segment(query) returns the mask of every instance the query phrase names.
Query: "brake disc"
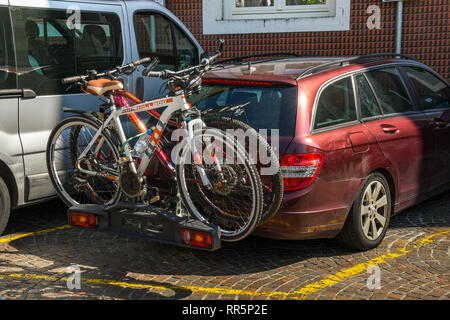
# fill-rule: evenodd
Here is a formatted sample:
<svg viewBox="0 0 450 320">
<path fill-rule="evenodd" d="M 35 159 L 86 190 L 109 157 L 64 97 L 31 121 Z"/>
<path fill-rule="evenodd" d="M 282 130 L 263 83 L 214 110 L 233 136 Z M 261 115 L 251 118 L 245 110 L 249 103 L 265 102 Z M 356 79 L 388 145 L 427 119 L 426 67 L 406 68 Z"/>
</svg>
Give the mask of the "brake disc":
<svg viewBox="0 0 450 320">
<path fill-rule="evenodd" d="M 130 198 L 135 198 L 143 195 L 144 192 L 142 186 L 142 182 L 140 178 L 134 173 L 131 170 L 127 169 L 121 173 L 120 178 L 120 186 L 125 195 L 129 197 Z"/>
<path fill-rule="evenodd" d="M 234 169 L 230 166 L 225 164 L 222 168 L 222 177 L 216 177 L 216 179 L 214 179 L 213 186 L 213 191 L 219 194 L 224 196 L 229 195 L 237 184 L 238 182 L 238 176 Z"/>
</svg>

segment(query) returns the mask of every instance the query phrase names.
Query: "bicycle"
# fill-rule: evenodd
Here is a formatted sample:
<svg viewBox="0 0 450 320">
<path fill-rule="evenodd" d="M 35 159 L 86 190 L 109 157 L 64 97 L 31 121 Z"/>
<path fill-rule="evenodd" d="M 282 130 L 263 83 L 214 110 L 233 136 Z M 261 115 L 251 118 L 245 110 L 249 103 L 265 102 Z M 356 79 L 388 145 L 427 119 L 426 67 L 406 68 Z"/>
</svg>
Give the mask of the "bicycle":
<svg viewBox="0 0 450 320">
<path fill-rule="evenodd" d="M 223 41 L 213 56 L 203 59 L 199 65 L 176 72 L 168 70 L 157 72 L 152 71 L 158 61 L 147 58 L 99 74 L 92 70 L 85 75 L 62 79 L 62 83 L 86 86 L 86 90 L 92 94 L 105 97 L 110 114 L 104 119 L 87 114 L 80 114 L 66 118 L 57 125 L 50 135 L 47 147 L 47 164 L 51 180 L 58 194 L 68 206 L 91 202 L 108 205 L 119 202 L 124 193 L 130 199 L 144 197 L 148 193 L 145 173 L 149 163 L 155 154 L 162 158 L 170 171 L 176 170 L 176 188 L 187 211 L 200 221 L 215 224 L 220 228 L 222 239 L 228 241 L 237 241 L 249 235 L 260 221 L 263 205 L 261 181 L 251 160 L 243 147 L 231 142 L 223 131 L 205 127 L 198 111 L 190 107 L 186 100 L 186 94 L 199 89 L 202 75 L 210 69 L 214 60 L 221 54 Z M 117 108 L 115 94 L 124 88 L 118 80 L 111 80 L 121 74 L 133 72 L 138 65 L 150 63 L 142 75 L 168 79 L 167 88 L 172 92 L 173 96 L 148 101 L 125 108 Z M 153 131 L 146 131 L 149 141 L 139 162 L 134 156 L 120 120 L 120 116 L 153 110 L 162 106 L 166 107 Z M 171 117 L 176 114 L 180 117 L 178 122 L 187 132 L 187 146 L 180 149 L 174 169 L 165 153 L 157 148 Z M 233 152 L 232 163 L 220 163 L 219 155 L 227 157 L 229 149 Z M 62 159 L 58 158 L 59 151 L 67 157 Z M 206 157 L 205 162 L 200 155 L 201 149 Z M 217 222 L 217 217 L 222 217 L 221 221 Z M 80 196 L 87 197 L 80 199 L 75 197 Z"/>
<path fill-rule="evenodd" d="M 268 165 L 272 166 L 271 170 L 272 174 L 262 174 L 261 168 L 268 166 L 267 164 L 263 166 L 256 155 L 255 159 L 262 183 L 263 193 L 263 210 L 261 219 L 259 224 L 263 224 L 269 220 L 277 213 L 283 199 L 284 189 L 283 178 L 280 167 L 278 157 L 268 143 L 265 137 L 260 134 L 246 123 L 233 118 L 233 114 L 237 112 L 245 114 L 244 108 L 247 104 L 220 107 L 212 109 L 201 110 L 201 116 L 207 126 L 217 128 L 221 130 L 232 130 L 236 133 L 243 133 L 245 142 L 251 142 L 256 143 L 259 149 L 259 155 L 264 154 L 270 160 Z M 152 116 L 145 125 L 136 114 L 130 114 L 129 118 L 137 130 L 141 133 L 145 132 L 147 128 L 155 127 L 161 115 L 156 110 L 151 110 L 147 112 Z M 116 103 L 121 107 L 127 107 L 141 103 L 142 101 L 127 91 L 118 91 L 115 97 Z M 172 165 L 167 158 L 158 153 L 156 153 L 158 159 L 168 176 L 176 176 Z M 170 130 L 166 130 L 168 135 L 163 137 L 164 147 L 157 146 L 160 149 L 169 148 L 174 145 L 167 136 L 170 135 Z M 175 130 L 182 125 L 176 121 L 169 121 L 168 126 Z M 245 150 L 249 149 L 248 143 Z"/>
</svg>

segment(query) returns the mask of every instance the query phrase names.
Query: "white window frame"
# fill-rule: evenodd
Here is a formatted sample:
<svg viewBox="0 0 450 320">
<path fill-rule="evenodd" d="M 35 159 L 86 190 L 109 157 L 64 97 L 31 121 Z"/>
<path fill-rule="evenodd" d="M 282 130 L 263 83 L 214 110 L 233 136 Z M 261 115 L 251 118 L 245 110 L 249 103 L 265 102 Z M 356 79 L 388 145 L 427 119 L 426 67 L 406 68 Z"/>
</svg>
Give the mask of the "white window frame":
<svg viewBox="0 0 450 320">
<path fill-rule="evenodd" d="M 314 32 L 337 31 L 346 31 L 350 30 L 350 25 L 351 7 L 350 0 L 332 0 L 333 8 L 333 14 L 321 12 L 287 12 L 281 17 L 277 17 L 276 14 L 253 14 L 251 18 L 246 18 L 242 16 L 238 19 L 229 18 L 232 9 L 231 4 L 235 5 L 235 0 L 202 0 L 202 12 L 203 34 L 208 35 L 235 34 L 281 33 L 290 32 Z"/>
<path fill-rule="evenodd" d="M 274 6 L 262 7 L 236 7 L 236 0 L 223 0 L 224 10 L 224 16 L 226 20 L 253 19 L 266 19 L 289 18 L 316 17 L 332 17 L 336 15 L 336 0 L 327 0 L 326 4 L 316 5 L 286 5 L 286 0 L 274 0 Z"/>
</svg>

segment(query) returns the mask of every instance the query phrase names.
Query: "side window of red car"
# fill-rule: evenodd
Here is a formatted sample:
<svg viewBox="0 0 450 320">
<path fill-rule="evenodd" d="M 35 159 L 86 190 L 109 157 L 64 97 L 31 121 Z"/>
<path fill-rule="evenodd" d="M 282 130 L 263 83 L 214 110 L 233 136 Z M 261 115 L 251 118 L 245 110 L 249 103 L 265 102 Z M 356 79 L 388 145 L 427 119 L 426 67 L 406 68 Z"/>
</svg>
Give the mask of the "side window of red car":
<svg viewBox="0 0 450 320">
<path fill-rule="evenodd" d="M 361 113 L 363 118 L 368 118 L 378 116 L 382 114 L 375 96 L 371 88 L 364 75 L 360 74 L 355 77 L 358 88 L 360 108 L 361 108 Z"/>
<path fill-rule="evenodd" d="M 383 114 L 389 114 L 402 113 L 414 111 L 414 108 L 400 75 L 396 68 L 391 67 L 389 68 L 377 69 L 366 73 L 367 77 L 371 84 L 380 102 Z"/>
<path fill-rule="evenodd" d="M 332 83 L 322 90 L 317 107 L 315 116 L 314 129 L 320 129 L 350 122 L 358 120 L 357 119 L 354 94 L 351 77 L 346 78 Z"/>
<path fill-rule="evenodd" d="M 450 89 L 448 85 L 430 72 L 421 68 L 415 67 L 403 67 L 403 69 L 412 83 L 417 95 L 421 109 L 426 110 L 449 108 Z"/>
</svg>

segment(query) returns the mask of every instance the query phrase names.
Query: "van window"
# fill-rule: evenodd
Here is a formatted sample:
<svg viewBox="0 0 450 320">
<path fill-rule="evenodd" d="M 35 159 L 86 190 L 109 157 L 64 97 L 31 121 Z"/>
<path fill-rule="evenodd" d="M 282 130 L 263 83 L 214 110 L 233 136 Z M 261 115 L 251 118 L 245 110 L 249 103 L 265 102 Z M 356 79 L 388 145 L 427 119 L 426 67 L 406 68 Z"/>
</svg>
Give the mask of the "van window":
<svg viewBox="0 0 450 320">
<path fill-rule="evenodd" d="M 164 69 L 175 70 L 175 65 L 174 48 L 173 44 L 172 31 L 169 21 L 161 15 L 152 13 L 139 13 L 134 16 L 134 21 L 136 33 L 136 41 L 140 57 L 140 58 L 151 57 L 158 57 L 161 63 L 154 69 Z"/>
<path fill-rule="evenodd" d="M 49 95 L 71 93 L 79 93 L 79 88 L 73 88 L 67 92 L 67 87 L 60 83 L 61 78 L 85 73 L 89 69 L 94 69 L 100 72 L 106 70 L 123 63 L 123 54 L 122 35 L 119 16 L 111 13 L 89 12 L 81 12 L 81 23 L 75 24 L 69 21 L 70 15 L 65 10 L 18 8 L 13 6 L 12 11 L 14 33 L 16 45 L 18 70 L 19 70 L 19 87 L 32 89 L 39 95 Z"/>
<path fill-rule="evenodd" d="M 173 70 L 179 70 L 196 64 L 198 55 L 196 47 L 184 33 L 175 25 L 162 15 L 154 13 L 138 12 L 134 17 L 134 22 L 136 37 L 136 41 L 140 58 L 151 57 L 151 58 L 158 57 L 161 63 L 154 70 L 162 70 L 166 69 Z"/>
<path fill-rule="evenodd" d="M 421 68 L 415 67 L 402 67 L 411 81 L 419 99 L 419 102 L 421 109 L 426 110 L 445 108 L 449 107 L 450 90 L 448 85 L 430 72 Z"/>
<path fill-rule="evenodd" d="M 367 77 L 371 83 L 380 102 L 382 111 L 385 114 L 391 114 L 409 112 L 414 111 L 413 105 L 410 99 L 406 89 L 396 68 L 384 68 L 382 69 L 377 69 L 366 73 Z"/>
<path fill-rule="evenodd" d="M 16 89 L 16 83 L 15 62 L 11 34 L 12 36 L 9 13 L 8 8 L 2 7 L 0 9 L 0 89 Z"/>
<path fill-rule="evenodd" d="M 314 129 L 319 129 L 346 123 L 357 120 L 355 101 L 351 78 L 347 76 L 347 78 L 334 82 L 326 87 L 322 92 L 320 96 L 316 111 Z"/>
<path fill-rule="evenodd" d="M 196 65 L 197 59 L 196 60 L 197 53 L 196 49 L 194 45 L 178 27 L 174 25 L 174 30 L 176 50 L 176 57 L 177 69 L 180 70 L 192 66 Z"/>
</svg>

